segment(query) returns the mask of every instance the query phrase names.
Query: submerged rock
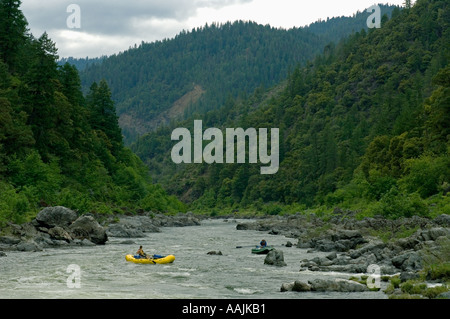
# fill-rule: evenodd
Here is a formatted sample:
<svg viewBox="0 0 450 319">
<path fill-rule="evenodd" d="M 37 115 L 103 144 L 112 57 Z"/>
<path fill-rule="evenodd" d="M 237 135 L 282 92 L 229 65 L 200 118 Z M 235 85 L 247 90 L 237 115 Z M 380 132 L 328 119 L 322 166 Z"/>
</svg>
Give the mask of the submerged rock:
<svg viewBox="0 0 450 319">
<path fill-rule="evenodd" d="M 272 265 L 280 267 L 284 266 L 288 266 L 287 265 L 284 260 L 284 256 L 283 251 L 279 250 L 273 250 L 269 252 L 265 258 L 264 263 L 265 264 Z"/>
<path fill-rule="evenodd" d="M 223 255 L 221 251 L 210 251 L 206 254 L 211 255 Z"/>
</svg>

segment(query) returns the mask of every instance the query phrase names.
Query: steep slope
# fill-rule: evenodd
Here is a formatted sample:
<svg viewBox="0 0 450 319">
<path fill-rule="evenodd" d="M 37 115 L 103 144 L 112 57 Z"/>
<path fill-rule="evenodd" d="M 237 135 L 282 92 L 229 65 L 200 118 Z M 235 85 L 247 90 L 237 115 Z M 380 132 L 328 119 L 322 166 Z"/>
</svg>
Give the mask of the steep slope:
<svg viewBox="0 0 450 319">
<path fill-rule="evenodd" d="M 338 205 L 356 206 L 390 216 L 399 216 L 429 213 L 424 200 L 436 195 L 440 203 L 435 209 L 448 210 L 450 206 L 446 200 L 440 201 L 439 194 L 447 193 L 450 180 L 448 106 L 449 97 L 448 68 L 449 46 L 449 9 L 447 1 L 419 0 L 412 9 L 394 12 L 391 20 L 385 22 L 380 29 L 360 32 L 317 58 L 306 67 L 296 69 L 277 94 L 258 92 L 248 100 L 231 101 L 221 109 L 195 118 L 203 119 L 204 127 L 217 127 L 223 130 L 227 127 L 280 128 L 280 169 L 276 175 L 260 175 L 260 164 L 173 164 L 170 159 L 170 148 L 176 143 L 170 140 L 171 129 L 164 129 L 142 138 L 132 147 L 153 171 L 161 177 L 172 176 L 169 180 L 160 179 L 170 190 L 189 202 L 195 201 L 196 206 L 210 209 L 214 207 L 243 207 L 251 205 L 262 209 L 264 203 L 302 204 L 306 207 L 321 205 L 331 206 Z M 193 118 L 182 124 L 192 131 Z"/>
<path fill-rule="evenodd" d="M 81 73 L 82 84 L 86 88 L 94 81 L 105 79 L 110 86 L 117 109 L 126 144 L 136 140 L 137 136 L 157 128 L 165 123 L 161 118 L 161 113 L 166 111 L 183 96 L 198 86 L 204 91 L 200 98 L 189 106 L 184 113 L 188 115 L 198 112 L 202 113 L 217 108 L 223 104 L 229 96 L 236 98 L 239 95 L 251 94 L 258 86 L 269 87 L 279 82 L 298 64 L 304 65 L 307 61 L 323 51 L 324 45 L 367 27 L 366 22 L 369 13 L 361 12 L 350 18 L 336 18 L 304 28 L 279 29 L 250 22 L 237 21 L 218 25 L 214 24 L 179 33 L 175 38 L 151 43 L 142 43 L 137 47 L 107 58 L 101 63 L 90 64 Z M 382 5 L 382 14 L 390 15 L 393 7 Z"/>
<path fill-rule="evenodd" d="M 80 212 L 109 213 L 113 211 L 144 209 L 165 211 L 172 210 L 177 212 L 183 209 L 183 205 L 175 198 L 167 195 L 161 187 L 152 183 L 147 169 L 137 156 L 124 147 L 120 128 L 109 88 L 105 81 L 92 84 L 86 96 L 82 95 L 80 79 L 76 68 L 68 64 L 57 67 L 57 49 L 46 33 L 37 38 L 27 33 L 27 22 L 20 9 L 20 0 L 6 0 L 0 2 L 0 227 L 9 222 L 23 222 L 34 216 L 43 205 L 63 205 Z"/>
</svg>

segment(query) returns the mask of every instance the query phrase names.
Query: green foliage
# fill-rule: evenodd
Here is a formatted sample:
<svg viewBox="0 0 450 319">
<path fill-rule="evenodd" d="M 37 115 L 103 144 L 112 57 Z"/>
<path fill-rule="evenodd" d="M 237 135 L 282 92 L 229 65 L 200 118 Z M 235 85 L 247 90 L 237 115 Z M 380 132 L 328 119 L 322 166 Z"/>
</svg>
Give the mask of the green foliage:
<svg viewBox="0 0 450 319">
<path fill-rule="evenodd" d="M 389 218 L 395 219 L 401 217 L 410 217 L 415 215 L 420 216 L 429 216 L 429 212 L 428 208 L 425 203 L 420 197 L 417 193 L 407 194 L 400 192 L 397 187 L 392 187 L 388 192 L 381 197 L 379 201 L 369 206 L 368 210 L 370 215 L 380 215 Z"/>
<path fill-rule="evenodd" d="M 130 210 L 145 208 L 162 211 L 184 211 L 184 206 L 175 198 L 165 193 L 161 187 L 152 183 L 146 167 L 136 155 L 124 147 L 113 100 L 107 82 L 94 83 L 86 97 L 82 93 L 78 71 L 67 63 L 59 68 L 56 62 L 58 58 L 55 45 L 46 33 L 37 39 L 26 32 L 26 21 L 19 9 L 20 1 L 6 0 L 0 2 L 0 223 L 11 221 L 18 223 L 26 221 L 34 216 L 43 205 L 63 205 L 77 210 L 81 213 L 90 212 L 106 214 L 122 210 L 118 207 L 126 207 Z"/>
<path fill-rule="evenodd" d="M 398 182 L 409 192 L 417 191 L 422 198 L 427 198 L 439 192 L 440 186 L 446 182 L 450 181 L 450 158 L 447 153 L 445 156 L 435 157 L 429 155 L 414 159 L 409 159 L 405 166 L 406 173 L 402 179 Z"/>
<path fill-rule="evenodd" d="M 203 114 L 207 111 L 217 109 L 228 102 L 230 97 L 235 98 L 245 96 L 258 89 L 274 86 L 286 78 L 298 63 L 304 65 L 322 51 L 324 47 L 333 41 L 347 36 L 356 30 L 367 29 L 366 12 L 359 12 L 352 17 L 338 17 L 317 22 L 305 27 L 286 30 L 252 22 L 237 21 L 220 24 L 214 23 L 190 30 L 184 30 L 174 38 L 150 43 L 143 42 L 121 54 L 113 55 L 98 62 L 89 63 L 83 59 L 68 61 L 83 68 L 81 75 L 85 91 L 93 83 L 105 79 L 110 85 L 113 99 L 116 101 L 118 114 L 122 116 L 121 124 L 127 145 L 135 142 L 138 137 L 164 124 L 169 124 L 170 120 L 178 120 L 194 114 Z M 201 88 L 201 96 L 183 105 L 181 111 L 175 106 L 186 93 L 193 92 L 196 88 Z M 381 5 L 382 12 L 389 15 L 395 7 Z M 331 103 L 329 99 L 318 96 L 320 103 Z"/>
<path fill-rule="evenodd" d="M 24 193 L 17 193 L 15 189 L 11 185 L 1 182 L 0 183 L 0 226 L 6 225 L 6 222 L 11 221 L 17 223 L 21 223 L 26 221 L 26 215 L 30 210 L 30 205 L 28 199 Z"/>
<path fill-rule="evenodd" d="M 200 113 L 145 135 L 131 147 L 152 170 L 152 176 L 174 194 L 197 208 L 254 208 L 262 211 L 267 203 L 278 203 L 282 206 L 303 205 L 308 208 L 320 208 L 331 209 L 336 206 L 362 210 L 361 216 L 381 215 L 390 218 L 416 215 L 425 216 L 435 215 L 448 208 L 445 197 L 450 179 L 449 172 L 449 111 L 450 91 L 448 58 L 450 37 L 445 19 L 449 9 L 445 2 L 420 0 L 408 10 L 397 10 L 393 19 L 385 21 L 381 29 L 358 32 L 337 43 L 326 46 L 324 53 L 313 60 L 292 70 L 286 80 L 271 89 L 257 88 L 252 95 L 230 96 L 220 109 Z M 280 128 L 280 168 L 277 174 L 268 177 L 259 173 L 260 164 L 188 165 L 176 165 L 171 162 L 170 151 L 173 145 L 169 133 L 176 127 L 192 128 L 193 119 L 203 118 L 204 127 Z M 429 198 L 434 196 L 434 206 L 429 207 Z"/>
</svg>

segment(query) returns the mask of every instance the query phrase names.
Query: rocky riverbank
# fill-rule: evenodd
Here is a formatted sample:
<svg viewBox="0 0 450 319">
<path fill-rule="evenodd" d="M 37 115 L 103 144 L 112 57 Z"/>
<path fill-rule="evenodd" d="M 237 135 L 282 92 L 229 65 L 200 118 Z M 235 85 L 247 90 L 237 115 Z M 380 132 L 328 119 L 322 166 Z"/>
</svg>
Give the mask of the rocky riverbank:
<svg viewBox="0 0 450 319">
<path fill-rule="evenodd" d="M 71 209 L 60 206 L 47 207 L 40 211 L 31 222 L 20 225 L 10 223 L 6 229 L 1 230 L 0 239 L 0 257 L 5 257 L 7 251 L 41 251 L 47 248 L 55 248 L 69 246 L 83 246 L 102 245 L 106 243 L 109 237 L 129 238 L 134 237 L 144 237 L 145 233 L 160 232 L 160 227 L 178 227 L 200 225 L 200 219 L 190 213 L 171 216 L 160 214 L 146 213 L 130 216 L 123 215 L 115 216 L 96 216 L 89 214 L 79 215 Z"/>
<path fill-rule="evenodd" d="M 365 218 L 359 221 L 353 217 L 353 213 L 336 209 L 333 217 L 326 221 L 313 215 L 307 216 L 301 214 L 286 216 L 276 216 L 238 224 L 236 229 L 243 230 L 253 229 L 266 232 L 270 234 L 280 234 L 298 241 L 293 246 L 313 252 L 327 252 L 323 257 L 316 257 L 299 261 L 299 271 L 313 271 L 344 273 L 348 273 L 350 277 L 355 274 L 367 274 L 369 266 L 375 265 L 378 275 L 388 278 L 397 277 L 401 283 L 426 278 L 441 286 L 448 284 L 450 256 L 448 256 L 450 232 L 450 216 L 445 214 L 433 219 L 428 219 L 416 216 L 409 218 L 390 220 L 383 218 Z M 282 284 L 281 291 L 344 291 L 348 292 L 362 291 L 368 287 L 362 288 L 358 281 L 348 282 L 344 280 L 333 279 L 326 282 L 313 282 L 307 283 L 299 282 L 294 278 L 292 282 Z M 435 267 L 440 268 L 440 274 L 434 275 L 429 273 Z"/>
</svg>

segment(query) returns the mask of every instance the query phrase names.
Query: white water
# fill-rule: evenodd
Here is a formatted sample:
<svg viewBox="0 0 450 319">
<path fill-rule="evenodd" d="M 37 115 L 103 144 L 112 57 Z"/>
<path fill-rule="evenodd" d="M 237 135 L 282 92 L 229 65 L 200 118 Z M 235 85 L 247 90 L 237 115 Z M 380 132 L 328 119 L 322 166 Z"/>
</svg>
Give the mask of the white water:
<svg viewBox="0 0 450 319">
<path fill-rule="evenodd" d="M 160 233 L 148 233 L 146 238 L 133 238 L 134 244 L 121 244 L 125 239 L 111 237 L 105 246 L 53 248 L 38 252 L 7 252 L 7 257 L 0 257 L 0 299 L 15 298 L 82 298 L 122 299 L 145 298 L 183 299 L 206 298 L 262 299 L 266 298 L 277 299 L 306 298 L 365 299 L 386 298 L 383 292 L 346 293 L 292 292 L 280 292 L 280 287 L 284 283 L 300 280 L 305 281 L 317 277 L 323 278 L 331 277 L 349 278 L 352 274 L 343 274 L 316 272 L 299 272 L 301 260 L 326 253 L 307 253 L 305 249 L 284 246 L 288 240 L 295 241 L 280 235 L 270 235 L 264 232 L 236 230 L 236 221 L 208 220 L 202 222 L 202 226 L 162 228 Z M 237 248 L 235 246 L 245 246 L 256 245 L 264 237 L 268 243 L 283 251 L 287 267 L 277 267 L 264 264 L 265 255 L 255 255 L 250 253 L 251 247 Z M 125 254 L 135 254 L 139 245 L 143 245 L 144 251 L 149 254 L 173 254 L 177 258 L 173 264 L 136 264 L 125 261 Z M 73 287 L 74 281 L 67 279 L 75 273 L 67 272 L 68 267 L 73 264 L 78 265 L 81 271 L 79 288 Z M 206 255 L 210 251 L 221 251 L 223 255 Z"/>
</svg>

